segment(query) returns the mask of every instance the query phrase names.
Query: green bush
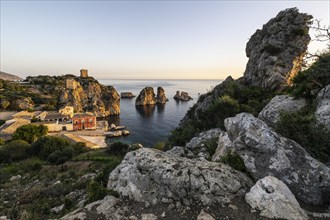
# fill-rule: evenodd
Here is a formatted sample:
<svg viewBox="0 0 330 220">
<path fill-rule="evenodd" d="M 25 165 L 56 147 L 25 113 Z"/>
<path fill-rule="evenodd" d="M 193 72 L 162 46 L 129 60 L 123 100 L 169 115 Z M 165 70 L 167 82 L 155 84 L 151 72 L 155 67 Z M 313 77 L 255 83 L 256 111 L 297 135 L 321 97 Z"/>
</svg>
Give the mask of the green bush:
<svg viewBox="0 0 330 220">
<path fill-rule="evenodd" d="M 172 130 L 168 140 L 171 146 L 183 146 L 192 138 L 199 132 L 198 126 L 195 126 L 191 123 L 190 123 L 180 127 L 175 128 L 177 129 Z"/>
<path fill-rule="evenodd" d="M 230 166 L 236 170 L 246 173 L 247 171 L 246 167 L 245 166 L 243 161 L 236 153 L 228 151 L 222 158 L 221 156 L 220 162 L 221 162 Z"/>
<path fill-rule="evenodd" d="M 129 145 L 121 142 L 113 142 L 115 143 L 110 143 L 110 144 L 107 148 L 107 152 L 110 154 L 122 156 L 126 155 L 126 153 L 127 153 L 129 149 Z"/>
<path fill-rule="evenodd" d="M 212 156 L 215 152 L 217 148 L 218 144 L 218 138 L 216 137 L 211 139 L 210 139 L 205 142 L 204 144 L 207 150 L 211 157 L 212 157 Z"/>
<path fill-rule="evenodd" d="M 0 139 L 0 146 L 4 145 L 5 142 L 4 141 L 1 137 Z"/>
<path fill-rule="evenodd" d="M 288 113 L 282 112 L 279 120 L 276 124 L 275 130 L 282 135 L 297 142 L 306 149 L 306 151 L 314 157 L 322 162 L 330 162 L 330 132 L 326 130 L 323 126 L 317 124 L 313 109 L 313 108 L 309 109 L 305 109 L 301 111 L 293 113 Z"/>
<path fill-rule="evenodd" d="M 314 100 L 317 94 L 321 89 L 330 84 L 330 49 L 328 51 L 320 55 L 320 57 L 306 70 L 298 73 L 293 79 L 293 85 L 290 92 L 297 97 L 303 97 L 309 100 Z"/>
<path fill-rule="evenodd" d="M 105 188 L 100 184 L 94 181 L 91 181 L 88 186 L 87 189 L 87 203 L 90 203 L 104 198 L 108 193 L 107 189 Z"/>
<path fill-rule="evenodd" d="M 72 146 L 71 145 L 66 139 L 58 137 L 52 136 L 46 136 L 39 138 L 37 141 L 32 144 L 32 153 L 40 158 L 40 159 L 45 160 L 46 160 L 48 156 L 52 153 L 56 151 L 61 151 L 66 148 L 70 148 Z"/>
<path fill-rule="evenodd" d="M 15 131 L 13 135 L 13 139 L 18 140 L 23 140 L 29 142 L 27 143 L 32 143 L 38 139 L 39 138 L 46 135 L 48 131 L 48 129 L 47 127 L 43 125 L 28 124 L 20 127 Z"/>
<path fill-rule="evenodd" d="M 166 142 L 160 141 L 154 144 L 154 148 L 159 150 L 164 151 L 165 150 Z"/>
<path fill-rule="evenodd" d="M 28 158 L 29 157 L 29 153 L 31 149 L 31 145 L 25 141 L 21 140 L 14 140 L 10 142 L 1 147 L 1 154 L 5 154 L 4 158 L 1 158 L 2 162 L 8 162 L 17 161 Z"/>
</svg>

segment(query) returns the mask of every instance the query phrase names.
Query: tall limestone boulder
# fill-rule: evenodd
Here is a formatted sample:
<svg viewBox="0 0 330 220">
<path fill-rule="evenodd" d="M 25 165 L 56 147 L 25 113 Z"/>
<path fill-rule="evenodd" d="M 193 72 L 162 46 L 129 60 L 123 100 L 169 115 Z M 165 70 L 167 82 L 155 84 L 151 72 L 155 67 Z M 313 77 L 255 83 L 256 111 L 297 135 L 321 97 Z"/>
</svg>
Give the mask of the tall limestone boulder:
<svg viewBox="0 0 330 220">
<path fill-rule="evenodd" d="M 280 89 L 284 86 L 291 83 L 291 79 L 297 74 L 301 67 L 303 57 L 307 49 L 307 46 L 311 39 L 308 33 L 310 24 L 312 17 L 311 15 L 300 13 L 297 8 L 290 8 L 280 12 L 275 18 L 274 18 L 265 24 L 261 30 L 259 29 L 252 35 L 246 46 L 246 54 L 249 58 L 244 75 L 245 84 L 249 85 L 272 89 Z"/>
<path fill-rule="evenodd" d="M 165 94 L 165 90 L 161 87 L 158 87 L 157 90 L 157 95 L 156 102 L 159 104 L 165 104 L 168 100 L 168 99 Z"/>
<path fill-rule="evenodd" d="M 155 105 L 157 103 L 156 99 L 156 95 L 155 95 L 153 87 L 144 87 L 146 88 L 142 89 L 139 95 L 136 99 L 135 101 L 135 105 Z"/>
<path fill-rule="evenodd" d="M 255 180 L 259 180 L 266 176 L 270 175 L 275 177 L 284 182 L 290 189 L 296 197 L 306 203 L 318 205 L 330 202 L 330 168 L 310 156 L 299 144 L 276 133 L 262 121 L 256 118 L 252 114 L 246 113 L 240 113 L 234 117 L 225 119 L 225 125 L 229 138 L 233 142 L 231 147 L 242 159 L 248 171 Z"/>
<path fill-rule="evenodd" d="M 120 112 L 120 96 L 116 90 L 113 86 L 105 86 L 101 84 L 96 80 L 91 77 L 87 78 L 80 78 L 76 77 L 74 80 L 76 81 L 74 87 L 67 88 L 60 93 L 58 102 L 60 108 L 68 105 L 73 106 L 76 112 L 85 112 L 83 111 L 93 112 L 96 116 L 101 117 L 105 117 L 111 115 L 118 115 Z"/>
</svg>

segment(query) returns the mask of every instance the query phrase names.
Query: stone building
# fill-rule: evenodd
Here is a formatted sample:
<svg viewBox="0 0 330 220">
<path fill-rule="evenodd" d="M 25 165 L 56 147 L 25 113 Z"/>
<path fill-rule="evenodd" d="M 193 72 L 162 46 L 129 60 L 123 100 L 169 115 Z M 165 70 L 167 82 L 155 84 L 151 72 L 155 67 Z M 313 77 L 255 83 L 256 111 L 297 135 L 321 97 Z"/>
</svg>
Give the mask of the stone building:
<svg viewBox="0 0 330 220">
<path fill-rule="evenodd" d="M 70 118 L 72 118 L 74 114 L 74 107 L 70 106 L 66 106 L 64 107 L 60 109 L 59 108 L 59 113 L 65 115 L 70 116 Z"/>
<path fill-rule="evenodd" d="M 95 130 L 96 128 L 96 116 L 90 113 L 81 113 L 77 114 L 74 114 L 73 118 L 72 119 L 73 126 L 73 130 Z"/>
<path fill-rule="evenodd" d="M 77 88 L 78 82 L 73 79 L 67 79 L 66 82 L 66 89 L 72 89 L 73 90 Z"/>
<path fill-rule="evenodd" d="M 88 76 L 88 70 L 86 69 L 81 69 L 80 72 L 80 77 L 83 78 L 87 78 Z"/>
</svg>

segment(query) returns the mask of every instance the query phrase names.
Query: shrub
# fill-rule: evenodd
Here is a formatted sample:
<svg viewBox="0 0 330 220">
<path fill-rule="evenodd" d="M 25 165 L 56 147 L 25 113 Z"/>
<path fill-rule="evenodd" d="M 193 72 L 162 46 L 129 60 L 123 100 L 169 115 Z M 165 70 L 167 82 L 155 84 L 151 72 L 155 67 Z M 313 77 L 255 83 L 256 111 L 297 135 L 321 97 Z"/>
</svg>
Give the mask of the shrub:
<svg viewBox="0 0 330 220">
<path fill-rule="evenodd" d="M 292 94 L 297 97 L 303 97 L 309 100 L 314 100 L 317 94 L 321 89 L 330 84 L 330 50 L 329 50 L 321 55 L 308 69 L 298 73 L 293 79 L 293 85 L 291 91 Z"/>
<path fill-rule="evenodd" d="M 32 153 L 37 156 L 41 159 L 46 160 L 48 156 L 52 153 L 56 151 L 60 151 L 66 148 L 67 148 L 71 147 L 70 143 L 65 139 L 63 138 L 52 136 L 46 136 L 39 138 L 37 141 L 32 144 Z"/>
<path fill-rule="evenodd" d="M 110 159 L 107 163 L 107 165 L 104 169 L 103 167 L 102 171 L 96 176 L 95 181 L 96 181 L 105 187 L 107 186 L 108 181 L 110 173 L 121 163 L 122 159 L 118 157 L 113 157 L 111 161 Z"/>
<path fill-rule="evenodd" d="M 211 157 L 212 157 L 212 156 L 215 152 L 217 148 L 218 144 L 218 138 L 216 137 L 211 139 L 210 139 L 205 142 L 204 144 L 207 150 Z"/>
<path fill-rule="evenodd" d="M 13 135 L 13 139 L 19 140 L 18 139 L 26 141 L 29 143 L 31 143 L 35 141 L 39 138 L 46 135 L 48 131 L 48 129 L 47 127 L 43 125 L 28 124 L 20 127 L 15 131 Z"/>
<path fill-rule="evenodd" d="M 22 170 L 26 171 L 24 172 L 35 171 L 40 171 L 42 168 L 42 163 L 39 159 L 35 158 L 29 158 L 20 162 L 20 167 L 22 167 Z"/>
<path fill-rule="evenodd" d="M 7 158 L 2 158 L 8 162 L 14 161 L 18 161 L 26 158 L 30 155 L 28 154 L 31 148 L 31 145 L 25 141 L 21 140 L 14 140 L 4 145 L 1 149 L 3 154 L 7 155 Z"/>
<path fill-rule="evenodd" d="M 158 141 L 155 145 L 154 143 L 154 148 L 159 150 L 164 151 L 165 150 L 166 142 L 159 141 L 159 143 Z"/>
<path fill-rule="evenodd" d="M 317 159 L 324 163 L 330 161 L 330 132 L 326 130 L 323 126 L 317 124 L 313 109 L 305 109 L 298 112 L 292 113 L 288 113 L 282 112 L 280 116 L 280 120 L 276 124 L 275 130 L 282 135 L 286 137 L 295 141 L 305 148 L 307 152 Z"/>
<path fill-rule="evenodd" d="M 193 125 L 192 123 L 188 123 L 183 126 L 175 128 L 177 129 L 172 130 L 168 140 L 171 146 L 184 146 L 187 141 L 188 141 L 196 135 L 199 131 L 198 127 Z"/>
<path fill-rule="evenodd" d="M 220 159 L 220 163 L 221 162 L 230 166 L 236 170 L 246 173 L 247 171 L 243 161 L 236 153 L 229 151 Z"/>
<path fill-rule="evenodd" d="M 0 146 L 4 145 L 4 141 L 1 137 L 0 140 Z"/>
<path fill-rule="evenodd" d="M 105 188 L 100 184 L 94 181 L 91 181 L 88 186 L 87 189 L 87 203 L 90 203 L 104 198 L 108 193 L 107 189 Z"/>
<path fill-rule="evenodd" d="M 107 152 L 110 154 L 118 155 L 119 156 L 123 156 L 128 152 L 129 146 L 130 145 L 120 142 L 113 142 L 115 143 L 111 143 L 107 148 Z"/>
</svg>

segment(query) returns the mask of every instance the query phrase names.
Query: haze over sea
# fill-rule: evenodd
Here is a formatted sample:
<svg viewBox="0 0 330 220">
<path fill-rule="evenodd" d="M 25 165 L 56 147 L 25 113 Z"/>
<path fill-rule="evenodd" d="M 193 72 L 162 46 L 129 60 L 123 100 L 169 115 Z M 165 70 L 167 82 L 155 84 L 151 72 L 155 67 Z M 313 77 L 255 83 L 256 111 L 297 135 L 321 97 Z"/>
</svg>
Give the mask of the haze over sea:
<svg viewBox="0 0 330 220">
<path fill-rule="evenodd" d="M 130 131 L 130 135 L 124 137 L 114 138 L 110 142 L 121 141 L 127 143 L 139 143 L 151 147 L 157 142 L 166 140 L 171 130 L 177 126 L 188 110 L 193 104 L 197 102 L 198 96 L 200 94 L 206 93 L 221 82 L 221 80 L 141 80 L 122 80 L 100 79 L 99 82 L 105 85 L 113 85 L 119 93 L 124 92 L 132 92 L 136 97 L 131 99 L 121 99 L 120 103 L 121 112 L 118 117 L 109 117 L 109 123 L 114 123 L 117 125 L 124 125 Z M 154 88 L 155 93 L 157 93 L 157 87 L 160 86 L 164 88 L 166 96 L 169 100 L 165 105 L 135 106 L 135 100 L 141 91 L 145 86 L 150 86 Z M 177 90 L 187 92 L 194 99 L 188 102 L 178 101 L 173 99 L 173 97 Z"/>
</svg>

